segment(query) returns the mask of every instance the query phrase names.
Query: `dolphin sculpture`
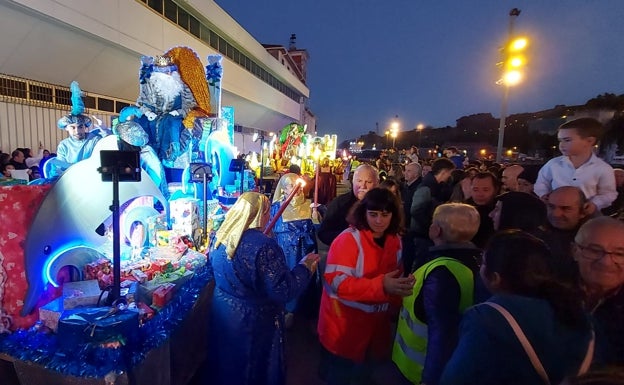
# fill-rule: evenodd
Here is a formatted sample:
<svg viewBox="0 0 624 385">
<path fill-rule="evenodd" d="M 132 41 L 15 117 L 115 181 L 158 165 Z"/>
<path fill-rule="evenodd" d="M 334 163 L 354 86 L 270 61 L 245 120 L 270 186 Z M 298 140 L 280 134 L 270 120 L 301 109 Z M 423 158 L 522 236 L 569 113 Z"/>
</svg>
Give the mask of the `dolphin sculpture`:
<svg viewBox="0 0 624 385">
<path fill-rule="evenodd" d="M 118 150 L 117 135 L 111 135 L 99 140 L 91 157 L 72 165 L 58 178 L 42 202 L 33 220 L 26 238 L 24 249 L 24 262 L 26 278 L 28 285 L 21 314 L 23 317 L 33 311 L 39 298 L 52 278 L 51 274 L 64 266 L 76 264 L 76 248 L 91 248 L 96 250 L 108 240 L 99 228 L 111 216 L 112 194 L 112 183 L 103 181 L 99 172 L 100 162 L 99 151 L 104 150 Z M 145 170 L 141 170 L 141 182 L 124 182 L 119 184 L 119 206 L 133 199 L 142 196 L 151 196 L 160 201 L 167 211 L 167 202 L 160 190 L 154 183 Z M 87 261 L 93 258 L 93 253 L 86 252 L 85 257 Z"/>
</svg>

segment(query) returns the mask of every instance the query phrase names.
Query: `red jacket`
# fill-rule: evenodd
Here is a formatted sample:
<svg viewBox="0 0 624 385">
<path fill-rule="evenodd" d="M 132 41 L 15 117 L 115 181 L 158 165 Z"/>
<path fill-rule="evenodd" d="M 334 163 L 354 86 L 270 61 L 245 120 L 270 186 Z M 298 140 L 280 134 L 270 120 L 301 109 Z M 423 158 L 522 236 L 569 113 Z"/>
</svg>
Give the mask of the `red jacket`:
<svg viewBox="0 0 624 385">
<path fill-rule="evenodd" d="M 401 245 L 399 235 L 387 235 L 383 248 L 374 242 L 371 230 L 359 230 L 348 228 L 339 235 L 332 243 L 329 250 L 324 277 L 324 286 L 321 300 L 318 329 L 320 341 L 325 348 L 336 355 L 358 362 L 364 361 L 365 357 L 383 358 L 390 353 L 392 345 L 391 325 L 392 313 L 400 308 L 402 298 L 388 295 L 383 290 L 383 278 L 385 274 L 401 268 Z"/>
</svg>

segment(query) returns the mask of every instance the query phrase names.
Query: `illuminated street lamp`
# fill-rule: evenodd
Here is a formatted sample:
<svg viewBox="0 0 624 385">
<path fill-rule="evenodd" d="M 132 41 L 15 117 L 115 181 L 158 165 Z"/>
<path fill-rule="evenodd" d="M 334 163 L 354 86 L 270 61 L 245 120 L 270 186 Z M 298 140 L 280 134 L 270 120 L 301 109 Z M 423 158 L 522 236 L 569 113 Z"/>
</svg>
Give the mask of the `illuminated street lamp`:
<svg viewBox="0 0 624 385">
<path fill-rule="evenodd" d="M 390 135 L 393 139 L 393 149 L 395 146 L 395 141 L 397 136 L 398 136 L 399 127 L 399 122 L 396 120 L 395 120 L 391 123 L 390 134 Z M 398 118 L 398 116 L 395 117 Z"/>
<path fill-rule="evenodd" d="M 416 126 L 416 129 L 419 134 L 418 147 L 420 148 L 421 146 L 422 132 L 425 127 L 424 124 L 420 123 Z"/>
<path fill-rule="evenodd" d="M 386 148 L 388 148 L 389 138 L 390 131 L 388 130 L 385 131 L 386 141 Z"/>
<path fill-rule="evenodd" d="M 504 137 L 505 121 L 507 113 L 507 107 L 510 87 L 519 84 L 523 77 L 522 69 L 526 62 L 526 58 L 524 54 L 525 50 L 528 45 L 528 41 L 525 37 L 513 39 L 513 30 L 515 18 L 518 17 L 521 11 L 514 7 L 509 13 L 509 20 L 508 41 L 503 50 L 504 57 L 502 78 L 497 83 L 502 85 L 504 88 L 499 129 L 499 133 L 496 157 L 496 162 L 500 162 L 502 157 L 502 150 Z"/>
</svg>

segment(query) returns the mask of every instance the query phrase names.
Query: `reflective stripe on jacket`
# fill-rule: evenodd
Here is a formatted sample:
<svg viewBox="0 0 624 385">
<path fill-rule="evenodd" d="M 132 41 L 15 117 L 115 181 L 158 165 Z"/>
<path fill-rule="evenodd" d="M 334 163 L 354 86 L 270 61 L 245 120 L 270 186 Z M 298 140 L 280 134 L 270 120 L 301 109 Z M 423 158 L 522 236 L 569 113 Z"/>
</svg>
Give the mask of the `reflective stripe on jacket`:
<svg viewBox="0 0 624 385">
<path fill-rule="evenodd" d="M 392 309 L 398 309 L 402 298 L 386 294 L 383 288 L 384 275 L 401 268 L 401 245 L 399 235 L 386 235 L 383 247 L 376 243 L 370 230 L 347 228 L 336 238 L 330 247 L 327 264 L 323 275 L 324 281 L 324 288 L 321 300 L 318 328 L 320 341 L 325 348 L 335 354 L 357 362 L 362 362 L 367 354 L 378 356 L 388 354 L 392 341 L 390 326 L 391 317 L 387 313 Z M 385 353 L 382 352 L 381 346 L 385 346 Z"/>
<path fill-rule="evenodd" d="M 362 278 L 364 275 L 364 265 L 365 257 L 360 232 L 352 227 L 344 231 L 351 233 L 356 243 L 358 250 L 358 255 L 355 267 L 333 264 L 326 266 L 325 272 L 330 273 L 336 271 L 344 273 L 344 275 L 337 277 L 333 280 L 331 285 L 324 281 L 324 286 L 328 295 L 332 298 L 347 306 L 369 313 L 386 311 L 389 307 L 389 303 L 373 304 L 368 304 L 356 301 L 351 301 L 338 297 L 337 292 L 340 285 L 349 275 L 358 278 Z M 397 265 L 400 260 L 400 252 L 397 252 Z"/>
<path fill-rule="evenodd" d="M 426 277 L 436 268 L 442 266 L 446 267 L 459 283 L 460 291 L 459 311 L 463 313 L 474 302 L 474 275 L 472 270 L 454 258 L 440 257 L 425 264 L 414 273 L 415 283 L 412 295 L 403 298 L 403 305 L 400 312 L 392 355 L 392 359 L 405 377 L 415 384 L 420 382 L 425 361 L 427 349 L 428 330 L 425 321 L 417 318 L 414 312 L 414 304 L 421 291 Z"/>
</svg>

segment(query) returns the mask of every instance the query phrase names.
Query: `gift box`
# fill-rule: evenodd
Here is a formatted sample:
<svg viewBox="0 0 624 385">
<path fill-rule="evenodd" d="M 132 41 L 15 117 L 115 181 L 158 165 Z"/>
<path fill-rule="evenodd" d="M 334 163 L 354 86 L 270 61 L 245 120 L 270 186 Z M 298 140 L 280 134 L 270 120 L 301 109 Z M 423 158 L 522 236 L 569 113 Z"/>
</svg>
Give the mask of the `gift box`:
<svg viewBox="0 0 624 385">
<path fill-rule="evenodd" d="M 84 266 L 84 280 L 97 280 L 99 285 L 100 289 L 105 289 L 113 284 L 113 269 L 112 264 L 110 260 L 106 258 L 101 258 L 94 262 L 89 263 Z"/>
<path fill-rule="evenodd" d="M 126 298 L 127 304 L 129 305 L 138 301 L 138 297 L 139 289 L 138 291 L 139 284 L 138 282 L 128 281 L 124 281 L 120 283 L 120 295 Z"/>
<path fill-rule="evenodd" d="M 139 316 L 139 320 L 140 324 L 142 324 L 154 317 L 155 311 L 151 307 L 146 304 L 142 302 L 138 302 L 137 304 L 137 308 Z"/>
<path fill-rule="evenodd" d="M 207 262 L 207 256 L 200 252 L 193 250 L 189 249 L 179 260 L 180 267 L 184 267 L 188 270 L 196 270 L 196 269 L 204 266 Z"/>
<path fill-rule="evenodd" d="M 86 281 L 82 281 L 68 282 L 63 284 L 63 292 L 62 296 L 64 309 L 72 309 L 81 306 L 96 306 L 100 297 L 101 291 L 99 284 L 97 280 L 88 280 Z"/>
<path fill-rule="evenodd" d="M 58 323 L 61 316 L 64 310 L 63 305 L 63 299 L 64 298 L 60 297 L 39 308 L 39 320 L 43 322 L 45 326 L 56 332 L 58 328 Z"/>
<path fill-rule="evenodd" d="M 138 311 L 128 309 L 112 311 L 115 308 L 101 307 L 90 307 L 67 313 L 66 310 L 61 316 L 58 324 L 59 348 L 75 351 L 77 345 L 90 343 L 99 344 L 113 343 L 118 342 L 122 344 L 135 343 L 138 337 L 139 320 L 138 319 Z"/>
<path fill-rule="evenodd" d="M 156 244 L 158 247 L 162 247 L 169 246 L 172 232 L 169 230 L 157 230 L 156 233 Z"/>
<path fill-rule="evenodd" d="M 5 275 L 0 273 L 0 298 L 0 313 L 3 313 L 2 321 L 7 321 L 10 330 L 16 330 L 22 328 L 28 329 L 38 321 L 38 312 L 34 311 L 25 316 L 20 315 L 24 305 L 24 297 L 28 288 L 27 275 L 25 271 L 24 254 L 24 247 L 28 230 L 42 202 L 52 185 L 17 185 L 15 186 L 0 186 L 0 223 L 4 224 L 0 228 L 0 257 Z M 55 298 L 60 297 L 61 290 L 48 285 L 37 304 L 34 308 L 39 308 Z M 8 319 L 4 315 L 9 315 Z"/>
<path fill-rule="evenodd" d="M 137 269 L 133 270 L 132 271 L 131 273 L 134 278 L 135 278 L 137 282 L 141 283 L 145 283 L 148 279 L 148 277 L 146 273 L 140 270 L 135 270 Z"/>
<path fill-rule="evenodd" d="M 154 290 L 152 298 L 152 306 L 157 306 L 155 307 L 161 308 L 165 306 L 173 297 L 174 289 L 176 285 L 172 283 L 164 283 L 158 287 Z"/>
<path fill-rule="evenodd" d="M 179 234 L 193 237 L 196 230 L 200 229 L 199 200 L 194 198 L 181 198 L 170 201 L 170 207 L 171 229 Z"/>
<path fill-rule="evenodd" d="M 145 220 L 147 227 L 147 234 L 148 240 L 150 247 L 155 247 L 158 245 L 157 240 L 157 232 L 161 230 L 168 230 L 167 222 L 165 214 L 160 214 L 153 216 L 149 217 Z"/>
<path fill-rule="evenodd" d="M 139 285 L 139 300 L 149 305 L 153 305 L 154 292 L 164 284 L 174 284 L 176 288 L 179 287 L 193 276 L 193 272 L 185 269 L 186 268 L 181 268 L 173 272 L 155 275 L 154 279 L 148 281 L 144 284 Z"/>
</svg>

